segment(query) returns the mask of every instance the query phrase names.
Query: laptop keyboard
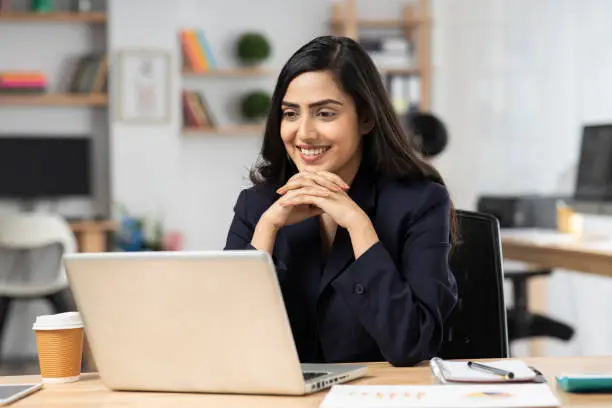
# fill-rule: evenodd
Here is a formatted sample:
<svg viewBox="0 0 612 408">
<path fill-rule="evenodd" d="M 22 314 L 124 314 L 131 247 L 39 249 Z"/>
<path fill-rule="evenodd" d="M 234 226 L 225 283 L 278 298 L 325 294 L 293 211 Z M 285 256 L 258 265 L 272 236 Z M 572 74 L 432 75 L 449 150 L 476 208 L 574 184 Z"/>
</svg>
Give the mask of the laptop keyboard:
<svg viewBox="0 0 612 408">
<path fill-rule="evenodd" d="M 326 372 L 303 372 L 303 376 L 305 381 L 306 381 L 323 376 L 328 375 L 328 373 Z"/>
</svg>

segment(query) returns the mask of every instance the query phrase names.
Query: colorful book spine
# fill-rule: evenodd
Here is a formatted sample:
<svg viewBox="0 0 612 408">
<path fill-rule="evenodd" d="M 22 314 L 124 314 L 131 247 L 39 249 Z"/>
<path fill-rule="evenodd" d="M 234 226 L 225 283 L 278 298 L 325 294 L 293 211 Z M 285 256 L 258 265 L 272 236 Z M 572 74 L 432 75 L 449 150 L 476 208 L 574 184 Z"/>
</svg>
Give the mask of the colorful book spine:
<svg viewBox="0 0 612 408">
<path fill-rule="evenodd" d="M 183 29 L 180 33 L 183 56 L 183 68 L 193 72 L 205 72 L 216 68 L 216 62 L 209 44 L 204 35 L 203 31 L 191 29 Z"/>
<path fill-rule="evenodd" d="M 192 128 L 213 128 L 215 124 L 209 109 L 205 106 L 204 99 L 201 94 L 191 91 L 183 90 L 182 94 L 183 114 L 183 123 L 185 127 Z"/>
<path fill-rule="evenodd" d="M 212 51 L 209 43 L 206 39 L 202 30 L 199 30 L 195 33 L 197 34 L 198 42 L 200 46 L 204 53 L 206 59 L 208 63 L 209 69 L 216 69 L 216 62 L 212 53 Z"/>
<path fill-rule="evenodd" d="M 195 72 L 204 72 L 208 70 L 208 65 L 206 59 L 202 50 L 199 46 L 196 35 L 194 30 L 183 30 L 182 35 L 183 46 L 186 51 L 187 56 L 190 63 L 191 69 Z"/>
<path fill-rule="evenodd" d="M 10 0 L 0 0 L 0 11 L 10 11 L 12 7 L 12 1 Z"/>
<path fill-rule="evenodd" d="M 0 73 L 0 91 L 5 92 L 18 92 L 22 91 L 27 92 L 31 91 L 36 92 L 41 92 L 45 90 L 47 86 L 47 79 L 43 73 L 35 72 L 26 72 L 12 71 L 10 72 L 6 72 Z"/>
</svg>

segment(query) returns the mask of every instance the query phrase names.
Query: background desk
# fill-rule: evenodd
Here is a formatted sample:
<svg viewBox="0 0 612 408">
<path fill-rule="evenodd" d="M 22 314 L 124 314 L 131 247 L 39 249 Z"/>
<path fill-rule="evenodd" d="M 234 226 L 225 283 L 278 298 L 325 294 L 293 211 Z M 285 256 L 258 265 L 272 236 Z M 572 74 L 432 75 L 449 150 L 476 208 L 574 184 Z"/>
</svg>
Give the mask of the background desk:
<svg viewBox="0 0 612 408">
<path fill-rule="evenodd" d="M 88 374 L 79 382 L 70 384 L 52 385 L 45 385 L 43 390 L 17 403 L 17 407 L 60 407 L 65 408 L 94 407 L 174 407 L 241 408 L 250 407 L 273 408 L 279 407 L 296 408 L 317 408 L 326 395 L 326 391 L 303 397 L 270 397 L 264 396 L 187 394 L 157 393 L 112 392 L 105 388 L 95 374 Z M 585 395 L 564 393 L 557 387 L 554 376 L 564 372 L 610 372 L 612 365 L 612 356 L 600 357 L 548 358 L 524 359 L 527 363 L 542 371 L 564 407 L 581 408 L 609 408 L 612 404 L 612 394 Z M 433 379 L 428 365 L 412 368 L 395 368 L 383 363 L 371 364 L 369 376 L 353 383 L 366 384 L 379 384 L 400 385 L 433 384 Z M 38 381 L 38 376 L 25 376 L 21 377 L 0 377 L 0 383 L 12 383 Z"/>
<path fill-rule="evenodd" d="M 527 229 L 523 230 L 502 230 L 502 248 L 504 258 L 534 264 L 546 268 L 559 268 L 612 277 L 612 237 L 589 237 L 579 238 L 549 230 Z"/>
<path fill-rule="evenodd" d="M 112 221 L 86 221 L 70 222 L 70 228 L 75 235 L 77 240 L 79 252 L 104 252 L 108 250 L 107 240 L 108 236 L 108 233 L 113 232 L 117 229 L 116 223 Z"/>
<path fill-rule="evenodd" d="M 588 236 L 581 238 L 551 230 L 539 229 L 510 229 L 501 231 L 503 258 L 524 262 L 535 266 L 539 269 L 550 269 L 559 268 L 591 274 L 612 277 L 612 237 Z M 548 302 L 546 278 L 535 278 L 530 281 L 529 292 L 529 303 L 531 311 L 547 315 Z M 543 355 L 544 345 L 541 340 L 530 340 L 530 355 Z"/>
</svg>

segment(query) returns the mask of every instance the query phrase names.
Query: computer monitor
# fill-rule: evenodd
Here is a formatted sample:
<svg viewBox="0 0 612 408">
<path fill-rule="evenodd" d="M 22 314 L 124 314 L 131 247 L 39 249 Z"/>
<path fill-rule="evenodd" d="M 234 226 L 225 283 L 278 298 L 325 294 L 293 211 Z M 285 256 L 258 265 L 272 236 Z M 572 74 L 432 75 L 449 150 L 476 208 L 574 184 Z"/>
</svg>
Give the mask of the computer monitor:
<svg viewBox="0 0 612 408">
<path fill-rule="evenodd" d="M 92 193 L 91 178 L 91 143 L 89 137 L 75 136 L 58 136 L 0 135 L 0 198 L 19 199 L 59 198 L 73 196 L 87 196 Z"/>
<path fill-rule="evenodd" d="M 575 194 L 574 198 L 579 201 L 608 201 L 612 200 L 612 124 L 603 124 L 601 125 L 588 125 L 583 127 L 582 141 L 576 183 Z"/>
</svg>

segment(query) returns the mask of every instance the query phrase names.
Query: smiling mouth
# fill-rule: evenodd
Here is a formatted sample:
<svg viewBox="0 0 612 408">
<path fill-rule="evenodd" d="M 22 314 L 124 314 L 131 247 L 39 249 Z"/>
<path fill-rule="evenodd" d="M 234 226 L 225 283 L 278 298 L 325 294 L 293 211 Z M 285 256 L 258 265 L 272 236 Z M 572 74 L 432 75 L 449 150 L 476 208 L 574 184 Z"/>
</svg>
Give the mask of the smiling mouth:
<svg viewBox="0 0 612 408">
<path fill-rule="evenodd" d="M 332 147 L 328 147 L 322 146 L 323 147 L 316 146 L 318 147 L 306 147 L 298 146 L 298 149 L 302 154 L 303 155 L 307 157 L 314 157 L 322 155 L 330 149 Z"/>
</svg>

